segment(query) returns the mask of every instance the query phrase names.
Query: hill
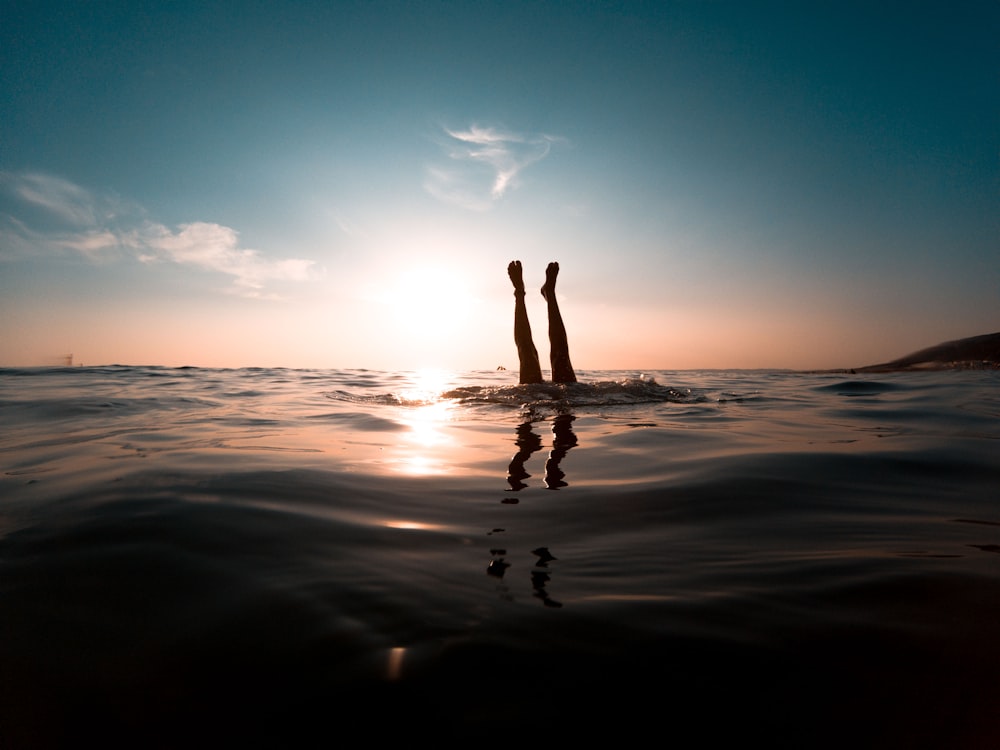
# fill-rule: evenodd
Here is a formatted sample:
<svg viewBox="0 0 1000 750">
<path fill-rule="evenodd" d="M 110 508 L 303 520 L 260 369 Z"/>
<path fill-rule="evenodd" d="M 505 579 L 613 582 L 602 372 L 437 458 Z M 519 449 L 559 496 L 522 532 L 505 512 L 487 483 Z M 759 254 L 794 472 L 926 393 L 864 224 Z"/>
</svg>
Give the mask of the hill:
<svg viewBox="0 0 1000 750">
<path fill-rule="evenodd" d="M 913 353 L 903 357 L 886 363 L 853 368 L 853 372 L 880 372 L 922 369 L 1000 369 L 1000 332 L 996 332 L 942 343 Z"/>
</svg>

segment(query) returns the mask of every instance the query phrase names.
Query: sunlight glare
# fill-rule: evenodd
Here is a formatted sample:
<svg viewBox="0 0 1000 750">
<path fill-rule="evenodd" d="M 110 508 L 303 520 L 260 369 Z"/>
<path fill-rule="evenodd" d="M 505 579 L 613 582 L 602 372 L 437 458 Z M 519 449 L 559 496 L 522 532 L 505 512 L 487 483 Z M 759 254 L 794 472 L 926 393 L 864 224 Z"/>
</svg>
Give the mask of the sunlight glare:
<svg viewBox="0 0 1000 750">
<path fill-rule="evenodd" d="M 454 386 L 455 374 L 450 371 L 437 368 L 422 368 L 408 374 L 413 379 L 409 386 L 400 390 L 398 394 L 402 401 L 409 403 L 441 406 L 443 411 L 449 410 L 452 402 L 440 399 L 442 394 Z"/>
<path fill-rule="evenodd" d="M 402 436 L 399 448 L 401 452 L 399 465 L 401 472 L 416 475 L 441 474 L 446 473 L 449 463 L 442 458 L 454 447 L 455 440 L 442 428 L 452 420 L 454 401 L 439 396 L 447 387 L 451 375 L 445 371 L 428 369 L 415 372 L 411 387 L 402 390 L 399 395 L 404 402 L 414 405 L 403 408 L 398 420 L 409 429 Z"/>
<path fill-rule="evenodd" d="M 392 647 L 389 652 L 387 667 L 387 679 L 390 681 L 396 681 L 401 677 L 403 660 L 406 652 L 406 647 Z"/>
<path fill-rule="evenodd" d="M 478 301 L 466 291 L 467 282 L 454 272 L 443 268 L 412 266 L 398 269 L 395 274 L 375 296 L 376 301 L 385 306 L 395 329 L 410 345 L 420 347 L 441 347 L 449 345 L 463 332 L 473 325 Z"/>
<path fill-rule="evenodd" d="M 390 519 L 384 521 L 382 524 L 388 528 L 403 530 L 409 530 L 432 531 L 445 529 L 443 525 L 425 523 L 416 521 Z"/>
</svg>

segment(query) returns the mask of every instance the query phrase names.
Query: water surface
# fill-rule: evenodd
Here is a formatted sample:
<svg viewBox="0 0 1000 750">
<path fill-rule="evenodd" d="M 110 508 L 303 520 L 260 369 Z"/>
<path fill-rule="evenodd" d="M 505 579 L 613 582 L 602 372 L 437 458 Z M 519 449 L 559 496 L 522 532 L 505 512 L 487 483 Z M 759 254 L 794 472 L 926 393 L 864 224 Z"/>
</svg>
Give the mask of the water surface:
<svg viewBox="0 0 1000 750">
<path fill-rule="evenodd" d="M 988 371 L 887 373 L 860 375 L 771 372 L 582 372 L 576 385 L 518 386 L 512 373 L 106 367 L 0 370 L 0 747 L 65 747 L 87 739 L 122 746 L 293 745 L 306 736 L 325 746 L 353 737 L 412 742 L 660 741 L 682 745 L 760 740 L 783 747 L 986 747 L 999 742 L 1000 617 L 1000 375 Z"/>
</svg>

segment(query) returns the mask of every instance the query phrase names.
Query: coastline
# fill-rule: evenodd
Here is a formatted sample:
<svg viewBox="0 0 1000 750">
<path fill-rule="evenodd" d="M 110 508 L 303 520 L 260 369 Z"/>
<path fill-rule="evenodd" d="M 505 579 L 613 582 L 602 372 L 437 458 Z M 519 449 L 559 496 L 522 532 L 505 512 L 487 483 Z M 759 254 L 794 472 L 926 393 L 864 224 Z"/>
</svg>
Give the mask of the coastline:
<svg viewBox="0 0 1000 750">
<path fill-rule="evenodd" d="M 808 373 L 841 373 L 848 374 L 871 373 L 914 372 L 958 370 L 1000 370 L 1000 331 L 941 343 L 915 352 L 900 358 L 883 363 L 856 367 L 821 370 L 809 370 Z"/>
</svg>

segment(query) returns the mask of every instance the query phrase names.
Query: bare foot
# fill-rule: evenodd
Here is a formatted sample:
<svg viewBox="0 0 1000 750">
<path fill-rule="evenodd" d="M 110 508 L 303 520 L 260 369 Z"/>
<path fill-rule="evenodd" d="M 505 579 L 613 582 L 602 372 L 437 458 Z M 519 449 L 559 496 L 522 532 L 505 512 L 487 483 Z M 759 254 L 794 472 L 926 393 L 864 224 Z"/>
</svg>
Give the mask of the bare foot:
<svg viewBox="0 0 1000 750">
<path fill-rule="evenodd" d="M 522 266 L 520 261 L 514 260 L 509 263 L 508 268 L 508 274 L 513 284 L 515 290 L 515 294 L 525 294 L 525 287 L 524 287 Z"/>
<path fill-rule="evenodd" d="M 545 299 L 549 299 L 549 293 L 552 292 L 554 298 L 556 280 L 559 270 L 559 266 L 557 262 L 552 262 L 547 266 L 546 273 L 546 281 L 541 290 L 541 294 Z"/>
</svg>

